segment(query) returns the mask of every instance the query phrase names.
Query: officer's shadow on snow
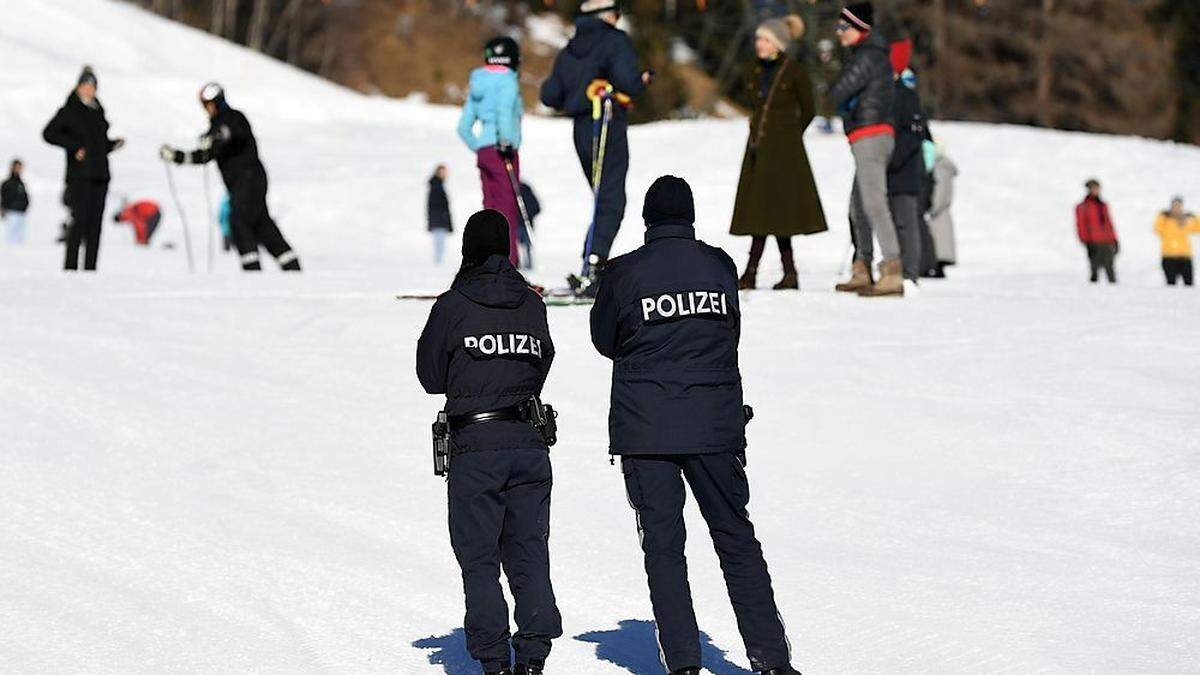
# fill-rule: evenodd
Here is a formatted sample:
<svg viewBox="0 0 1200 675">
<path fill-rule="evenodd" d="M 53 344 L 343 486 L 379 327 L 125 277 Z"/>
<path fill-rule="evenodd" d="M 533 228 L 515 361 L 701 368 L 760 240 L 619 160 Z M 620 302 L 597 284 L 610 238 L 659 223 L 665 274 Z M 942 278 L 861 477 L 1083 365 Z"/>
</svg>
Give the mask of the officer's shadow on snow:
<svg viewBox="0 0 1200 675">
<path fill-rule="evenodd" d="M 588 632 L 574 637 L 578 641 L 596 643 L 596 656 L 601 660 L 606 661 L 637 675 L 645 675 L 663 673 L 663 666 L 660 660 L 655 623 L 651 621 L 631 619 L 620 621 L 616 630 Z M 715 675 L 753 675 L 752 672 L 729 661 L 726 652 L 714 645 L 708 635 L 700 632 L 703 667 Z"/>
<path fill-rule="evenodd" d="M 412 642 L 412 646 L 424 650 L 432 650 L 428 655 L 428 662 L 433 665 L 442 665 L 445 675 L 479 675 L 479 664 L 472 659 L 466 647 L 464 630 L 460 628 L 446 635 L 440 636 L 432 636 Z"/>
<path fill-rule="evenodd" d="M 619 621 L 617 630 L 587 632 L 574 637 L 578 641 L 596 644 L 596 655 L 598 659 L 606 661 L 637 675 L 649 675 L 664 672 L 659 655 L 655 625 L 653 621 L 631 619 Z M 479 668 L 466 649 L 464 630 L 457 629 L 447 635 L 424 638 L 413 642 L 412 647 L 430 651 L 428 658 L 429 664 L 442 666 L 445 675 L 478 675 Z M 726 652 L 715 646 L 707 634 L 700 633 L 703 666 L 713 675 L 753 675 L 753 673 L 729 661 Z"/>
</svg>

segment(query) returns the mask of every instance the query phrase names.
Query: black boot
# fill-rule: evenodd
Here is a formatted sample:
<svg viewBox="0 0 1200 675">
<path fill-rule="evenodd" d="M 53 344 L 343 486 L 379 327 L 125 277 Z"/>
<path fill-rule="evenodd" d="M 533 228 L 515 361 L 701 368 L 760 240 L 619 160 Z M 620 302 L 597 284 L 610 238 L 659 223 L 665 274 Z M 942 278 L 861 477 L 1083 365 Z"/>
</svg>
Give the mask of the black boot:
<svg viewBox="0 0 1200 675">
<path fill-rule="evenodd" d="M 784 275 L 780 282 L 773 286 L 773 290 L 799 290 L 798 276 L 794 261 L 793 250 L 791 244 L 790 238 L 778 237 L 777 238 Z"/>
<path fill-rule="evenodd" d="M 753 290 L 756 286 L 756 277 L 759 264 L 765 248 L 766 238 L 764 237 L 756 236 L 752 238 L 752 244 L 750 249 L 748 262 L 745 271 L 738 281 L 738 286 L 739 290 Z"/>
<path fill-rule="evenodd" d="M 493 671 L 485 671 L 485 675 L 514 675 L 513 671 L 508 668 L 502 668 L 504 669 Z"/>
<path fill-rule="evenodd" d="M 770 670 L 760 671 L 762 675 L 802 675 L 789 665 L 783 667 L 768 669 Z"/>
<path fill-rule="evenodd" d="M 543 675 L 543 667 L 538 665 L 517 663 L 513 672 L 513 675 Z"/>
<path fill-rule="evenodd" d="M 688 667 L 672 671 L 670 675 L 700 675 L 701 671 L 699 667 Z"/>
</svg>

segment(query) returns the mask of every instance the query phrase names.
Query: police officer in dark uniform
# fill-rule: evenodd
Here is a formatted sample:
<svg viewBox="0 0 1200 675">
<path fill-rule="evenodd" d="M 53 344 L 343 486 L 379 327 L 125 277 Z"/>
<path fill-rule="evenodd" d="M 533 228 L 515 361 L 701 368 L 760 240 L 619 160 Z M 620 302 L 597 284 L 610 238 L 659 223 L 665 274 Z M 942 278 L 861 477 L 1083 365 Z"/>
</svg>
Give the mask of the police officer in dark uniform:
<svg viewBox="0 0 1200 675">
<path fill-rule="evenodd" d="M 451 458 L 448 473 L 449 525 L 452 546 L 461 568 L 466 602 L 465 630 L 468 650 L 488 674 L 541 674 L 553 640 L 562 634 L 561 621 L 550 581 L 548 544 L 552 477 L 547 440 L 535 427 L 535 406 L 554 357 L 544 302 L 509 261 L 509 225 L 503 214 L 489 209 L 473 214 L 463 230 L 463 264 L 452 285 L 435 303 L 417 346 L 417 374 L 429 394 L 445 394 Z M 516 633 L 510 636 L 516 664 L 510 667 L 509 613 L 498 577 L 502 564 L 515 602 Z"/>
<path fill-rule="evenodd" d="M 243 271 L 261 271 L 258 247 L 264 246 L 284 271 L 301 271 L 300 263 L 297 255 L 285 239 L 269 212 L 266 200 L 268 185 L 267 175 L 258 153 L 257 142 L 246 115 L 228 105 L 223 88 L 215 83 L 207 83 L 200 92 L 200 101 L 211 119 L 210 129 L 201 139 L 200 147 L 189 154 L 164 144 L 159 150 L 163 160 L 181 164 L 185 163 L 202 164 L 215 160 L 230 195 L 230 221 L 234 242 L 238 250 Z"/>
<path fill-rule="evenodd" d="M 701 663 L 700 641 L 686 571 L 683 511 L 686 481 L 709 526 L 751 666 L 755 671 L 772 675 L 791 675 L 790 650 L 775 602 L 767 567 L 746 508 L 749 496 L 745 465 L 745 428 L 750 412 L 743 405 L 738 356 L 740 329 L 736 266 L 725 252 L 695 239 L 693 197 L 689 185 L 679 177 L 663 176 L 654 183 L 646 195 L 643 214 L 646 224 L 645 246 L 611 261 L 603 274 L 591 316 L 591 337 L 598 352 L 614 361 L 609 422 L 611 455 L 620 455 L 629 502 L 636 509 L 651 597 L 662 653 L 670 673 L 698 674 Z"/>
</svg>

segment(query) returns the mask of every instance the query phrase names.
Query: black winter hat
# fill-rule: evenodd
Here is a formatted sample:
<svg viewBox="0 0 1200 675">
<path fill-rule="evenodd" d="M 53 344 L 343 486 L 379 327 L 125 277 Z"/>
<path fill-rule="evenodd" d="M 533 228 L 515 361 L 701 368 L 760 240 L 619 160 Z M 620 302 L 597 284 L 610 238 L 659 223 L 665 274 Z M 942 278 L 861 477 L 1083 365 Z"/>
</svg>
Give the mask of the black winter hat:
<svg viewBox="0 0 1200 675">
<path fill-rule="evenodd" d="M 489 40 L 485 47 L 484 56 L 486 64 L 506 66 L 515 70 L 520 66 L 520 49 L 518 43 L 510 37 L 501 36 Z"/>
<path fill-rule="evenodd" d="M 874 23 L 874 11 L 871 2 L 856 2 L 848 4 L 842 11 L 841 16 L 842 19 L 861 31 L 868 32 L 871 30 Z"/>
<path fill-rule="evenodd" d="M 96 75 L 90 65 L 85 65 L 77 81 L 77 86 L 85 84 L 90 84 L 94 87 L 98 87 L 98 83 Z"/>
<path fill-rule="evenodd" d="M 480 265 L 493 255 L 501 255 L 506 257 L 510 256 L 509 224 L 507 218 L 501 213 L 492 209 L 483 209 L 470 217 L 464 229 L 462 249 L 463 261 L 464 265 Z"/>
<path fill-rule="evenodd" d="M 689 185 L 684 179 L 669 175 L 664 175 L 656 180 L 646 193 L 642 215 L 647 226 L 653 226 L 660 223 L 685 221 L 690 224 L 695 222 L 695 211 L 693 194 Z"/>
</svg>

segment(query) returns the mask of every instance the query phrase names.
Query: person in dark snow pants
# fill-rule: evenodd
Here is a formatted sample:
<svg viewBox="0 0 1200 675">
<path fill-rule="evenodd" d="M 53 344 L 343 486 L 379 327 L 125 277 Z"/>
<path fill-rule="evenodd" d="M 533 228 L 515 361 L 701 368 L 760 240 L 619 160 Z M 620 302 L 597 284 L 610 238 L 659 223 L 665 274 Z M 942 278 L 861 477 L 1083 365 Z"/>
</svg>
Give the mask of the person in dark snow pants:
<svg viewBox="0 0 1200 675">
<path fill-rule="evenodd" d="M 299 258 L 283 236 L 269 212 L 266 200 L 268 185 L 267 175 L 259 157 L 256 139 L 246 115 L 228 105 L 223 88 L 215 83 L 208 83 L 200 91 L 200 100 L 211 120 L 210 130 L 201 138 L 200 147 L 187 153 L 164 144 L 160 149 L 162 159 L 178 164 L 204 164 L 215 159 L 230 196 L 233 238 L 244 271 L 261 271 L 259 246 L 265 247 L 284 271 L 301 271 Z"/>
<path fill-rule="evenodd" d="M 700 639 L 687 576 L 683 511 L 688 486 L 708 524 L 752 670 L 773 675 L 792 675 L 789 645 L 774 597 L 767 566 L 747 511 L 749 489 L 746 471 L 746 421 L 738 362 L 740 315 L 736 266 L 725 252 L 695 239 L 694 203 L 690 187 L 682 178 L 663 176 L 652 185 L 645 198 L 646 244 L 633 252 L 611 260 L 601 276 L 590 320 L 592 341 L 598 352 L 613 361 L 609 423 L 611 455 L 620 456 L 628 499 L 637 514 L 646 571 L 662 654 L 669 672 L 698 675 L 701 664 Z"/>
<path fill-rule="evenodd" d="M 903 278 L 914 283 L 920 279 L 924 252 L 921 198 L 927 180 L 925 168 L 924 145 L 927 140 L 932 140 L 918 94 L 915 89 L 915 76 L 908 68 L 912 46 L 911 40 L 903 40 L 891 44 L 891 60 L 895 76 L 894 93 L 894 117 L 895 143 L 887 174 L 888 197 L 900 247 Z"/>
<path fill-rule="evenodd" d="M 464 626 L 468 651 L 491 674 L 539 675 L 562 627 L 550 579 L 548 548 L 552 475 L 547 442 L 517 411 L 541 391 L 555 355 L 543 302 L 509 260 L 509 223 L 502 213 L 487 209 L 472 216 L 463 230 L 463 264 L 450 289 L 436 301 L 417 345 L 416 372 L 428 394 L 445 394 L 451 440 L 448 491 L 450 540 L 461 569 L 466 603 Z M 510 634 L 508 610 L 499 580 L 502 566 L 515 602 L 516 633 Z"/>
<path fill-rule="evenodd" d="M 586 0 L 581 7 L 581 16 L 577 19 L 575 35 L 556 58 L 551 75 L 543 84 L 540 97 L 543 104 L 574 118 L 574 145 L 586 180 L 591 184 L 593 177 L 593 146 L 596 141 L 593 104 L 588 95 L 589 88 L 598 80 L 609 83 L 614 89 L 613 113 L 609 125 L 594 216 L 595 220 L 589 250 L 586 239 L 584 254 L 594 258 L 587 262 L 590 268 L 601 269 L 608 257 L 624 217 L 627 199 L 625 185 L 629 164 L 627 107 L 643 92 L 652 77 L 649 71 L 639 71 L 637 54 L 629 37 L 616 27 L 620 17 L 617 0 Z"/>
<path fill-rule="evenodd" d="M 91 67 L 85 67 L 79 77 L 76 88 L 43 131 L 43 137 L 46 142 L 64 149 L 66 156 L 65 194 L 73 225 L 66 232 L 66 248 L 64 266 L 65 270 L 77 270 L 80 245 L 85 247 L 84 270 L 93 271 L 97 269 L 99 244 L 109 184 L 111 177 L 108 155 L 125 144 L 122 138 L 108 139 L 109 126 L 104 109 L 96 97 L 98 81 Z"/>
</svg>

